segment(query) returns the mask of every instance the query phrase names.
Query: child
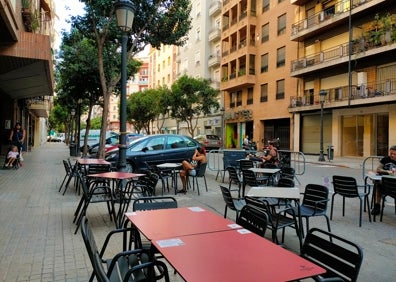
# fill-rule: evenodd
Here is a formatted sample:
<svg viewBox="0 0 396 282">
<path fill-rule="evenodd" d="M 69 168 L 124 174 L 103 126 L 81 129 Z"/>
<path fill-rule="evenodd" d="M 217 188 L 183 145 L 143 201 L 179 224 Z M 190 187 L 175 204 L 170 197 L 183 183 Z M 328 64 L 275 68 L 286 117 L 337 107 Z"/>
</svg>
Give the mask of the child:
<svg viewBox="0 0 396 282">
<path fill-rule="evenodd" d="M 13 145 L 7 155 L 7 162 L 5 166 L 8 167 L 12 167 L 17 159 L 19 154 L 17 146 Z"/>
</svg>

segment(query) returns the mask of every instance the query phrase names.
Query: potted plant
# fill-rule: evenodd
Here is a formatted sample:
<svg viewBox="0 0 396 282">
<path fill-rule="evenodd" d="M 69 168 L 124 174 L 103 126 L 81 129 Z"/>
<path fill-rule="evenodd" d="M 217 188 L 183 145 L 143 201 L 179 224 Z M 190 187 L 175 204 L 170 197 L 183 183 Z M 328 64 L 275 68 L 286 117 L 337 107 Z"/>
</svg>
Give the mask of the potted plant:
<svg viewBox="0 0 396 282">
<path fill-rule="evenodd" d="M 22 12 L 21 10 L 22 16 L 22 20 L 26 31 L 28 32 L 32 32 L 32 23 L 31 4 L 31 0 L 22 0 Z"/>
</svg>

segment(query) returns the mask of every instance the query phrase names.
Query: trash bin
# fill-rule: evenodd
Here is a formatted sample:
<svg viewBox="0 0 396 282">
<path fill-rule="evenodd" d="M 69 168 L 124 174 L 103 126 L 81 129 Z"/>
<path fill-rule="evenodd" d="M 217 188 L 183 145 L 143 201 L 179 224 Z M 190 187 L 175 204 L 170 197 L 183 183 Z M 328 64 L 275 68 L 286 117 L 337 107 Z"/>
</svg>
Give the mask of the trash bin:
<svg viewBox="0 0 396 282">
<path fill-rule="evenodd" d="M 327 147 L 327 154 L 329 162 L 331 160 L 333 160 L 334 156 L 334 146 L 330 145 L 328 146 Z"/>
<path fill-rule="evenodd" d="M 77 147 L 75 143 L 71 143 L 69 146 L 70 150 L 70 156 L 75 157 L 77 157 L 78 156 Z"/>
</svg>

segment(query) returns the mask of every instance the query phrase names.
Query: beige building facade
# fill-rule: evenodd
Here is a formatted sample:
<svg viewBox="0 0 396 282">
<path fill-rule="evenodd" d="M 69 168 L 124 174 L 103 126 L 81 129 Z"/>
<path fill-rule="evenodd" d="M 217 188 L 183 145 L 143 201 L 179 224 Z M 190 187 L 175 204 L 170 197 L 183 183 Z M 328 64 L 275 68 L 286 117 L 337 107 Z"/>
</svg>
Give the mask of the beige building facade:
<svg viewBox="0 0 396 282">
<path fill-rule="evenodd" d="M 320 111 L 319 92 L 323 90 L 326 94 L 324 105 L 324 146 L 333 145 L 335 156 L 355 156 L 386 155 L 390 146 L 396 144 L 396 132 L 392 129 L 396 120 L 396 2 L 382 0 L 352 0 L 324 1 L 291 0 L 292 4 L 296 7 L 295 19 L 291 29 L 291 41 L 298 43 L 298 59 L 291 61 L 291 76 L 298 80 L 295 94 L 291 97 L 289 110 L 293 115 L 293 129 L 295 133 L 292 144 L 294 149 L 308 153 L 315 153 L 319 151 Z"/>
<path fill-rule="evenodd" d="M 225 144 L 225 148 L 241 148 L 243 140 L 246 136 L 257 143 L 260 149 L 268 139 L 280 138 L 282 148 L 289 148 L 293 140 L 293 116 L 288 110 L 290 98 L 295 92 L 298 86 L 298 80 L 290 75 L 290 65 L 297 55 L 297 43 L 290 41 L 291 26 L 295 15 L 295 6 L 290 5 L 289 1 L 271 1 L 225 0 L 222 7 L 221 64 L 221 89 L 224 95 Z"/>
</svg>

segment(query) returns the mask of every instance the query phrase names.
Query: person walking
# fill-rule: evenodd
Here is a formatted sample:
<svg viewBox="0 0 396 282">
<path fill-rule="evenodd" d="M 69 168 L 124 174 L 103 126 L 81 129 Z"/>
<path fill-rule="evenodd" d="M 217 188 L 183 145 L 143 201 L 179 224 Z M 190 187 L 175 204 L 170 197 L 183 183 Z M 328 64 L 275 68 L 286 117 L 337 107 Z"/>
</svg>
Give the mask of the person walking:
<svg viewBox="0 0 396 282">
<path fill-rule="evenodd" d="M 19 122 L 17 122 L 14 127 L 11 131 L 10 133 L 9 140 L 13 146 L 14 145 L 18 147 L 18 149 L 20 161 L 23 161 L 23 158 L 22 153 L 24 149 L 24 144 L 26 136 L 26 132 L 24 128 L 23 130 L 21 123 Z"/>
</svg>

